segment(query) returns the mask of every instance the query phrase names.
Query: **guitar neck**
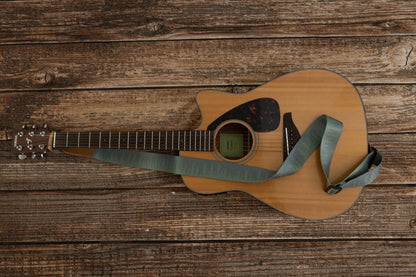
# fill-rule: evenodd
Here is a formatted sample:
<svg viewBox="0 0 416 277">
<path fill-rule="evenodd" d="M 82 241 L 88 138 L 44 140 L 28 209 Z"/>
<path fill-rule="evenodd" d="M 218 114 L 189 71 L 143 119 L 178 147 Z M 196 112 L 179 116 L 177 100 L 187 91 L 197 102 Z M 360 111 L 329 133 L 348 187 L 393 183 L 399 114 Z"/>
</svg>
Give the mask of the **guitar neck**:
<svg viewBox="0 0 416 277">
<path fill-rule="evenodd" d="M 208 152 L 213 151 L 214 147 L 213 140 L 213 132 L 202 130 L 196 130 L 192 131 L 148 131 L 110 132 L 57 132 L 53 134 L 53 140 L 52 144 L 54 149 L 69 148 L 90 148 L 113 149 L 131 149 L 135 150 L 159 152 L 168 151 L 203 151 Z"/>
</svg>

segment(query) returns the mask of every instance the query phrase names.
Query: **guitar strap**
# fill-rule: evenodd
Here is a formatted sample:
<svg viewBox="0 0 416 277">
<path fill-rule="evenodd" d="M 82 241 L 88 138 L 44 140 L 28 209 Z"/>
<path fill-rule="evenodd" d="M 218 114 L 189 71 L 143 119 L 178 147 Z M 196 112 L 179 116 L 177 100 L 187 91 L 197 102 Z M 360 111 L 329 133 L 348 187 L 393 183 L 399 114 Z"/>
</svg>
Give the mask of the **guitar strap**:
<svg viewBox="0 0 416 277">
<path fill-rule="evenodd" d="M 311 124 L 302 136 L 281 166 L 277 172 L 267 169 L 223 161 L 208 160 L 188 157 L 175 156 L 164 154 L 121 149 L 96 149 L 93 157 L 98 160 L 127 166 L 161 171 L 176 174 L 240 182 L 261 182 L 276 178 L 290 175 L 296 173 L 303 165 L 311 154 L 320 146 L 320 159 L 322 168 L 327 181 L 327 194 L 335 194 L 345 188 L 364 186 L 375 180 L 379 173 L 382 162 L 382 156 L 376 149 L 371 147 L 369 153 L 362 161 L 345 179 L 338 183 L 332 185 L 328 178 L 331 161 L 338 141 L 344 125 L 339 121 L 326 115 L 321 115 Z M 374 164 L 374 168 L 369 170 Z"/>
</svg>

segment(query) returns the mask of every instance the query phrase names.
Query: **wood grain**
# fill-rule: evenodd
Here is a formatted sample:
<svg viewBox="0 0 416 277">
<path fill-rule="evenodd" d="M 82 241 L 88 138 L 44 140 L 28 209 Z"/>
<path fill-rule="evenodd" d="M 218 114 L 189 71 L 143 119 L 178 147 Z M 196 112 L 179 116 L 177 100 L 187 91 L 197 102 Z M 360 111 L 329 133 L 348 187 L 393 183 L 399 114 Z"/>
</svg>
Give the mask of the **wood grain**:
<svg viewBox="0 0 416 277">
<path fill-rule="evenodd" d="M 201 120 L 200 113 L 195 101 L 195 97 L 198 92 L 206 89 L 236 93 L 247 92 L 257 86 L 215 86 L 211 87 L 132 89 L 98 90 L 66 90 L 14 92 L 6 92 L 0 93 L 0 129 L 19 130 L 22 124 L 41 124 L 46 123 L 52 128 L 69 131 L 124 130 L 134 130 L 138 129 L 159 130 L 169 129 L 180 130 L 188 130 L 197 128 Z M 390 133 L 413 132 L 416 128 L 416 87 L 412 85 L 355 85 L 362 98 L 366 113 L 369 133 Z"/>
<path fill-rule="evenodd" d="M 0 272 L 3 276 L 61 276 L 65 275 L 84 276 L 229 276 L 281 276 L 318 275 L 323 276 L 350 275 L 353 268 L 353 276 L 414 276 L 416 272 L 416 243 L 412 241 L 384 241 L 302 241 L 296 242 L 272 241 L 212 242 L 178 243 L 121 243 L 117 244 L 101 243 L 87 243 L 26 245 L 0 246 L 0 258 L 2 265 Z"/>
<path fill-rule="evenodd" d="M 0 43 L 24 43 L 53 42 L 135 40 L 234 38 L 283 37 L 386 35 L 415 35 L 416 25 L 414 21 L 416 14 L 414 3 L 403 0 L 380 0 L 365 2 L 357 0 L 344 2 L 312 0 L 306 3 L 295 1 L 278 1 L 266 0 L 253 3 L 241 0 L 235 1 L 158 1 L 146 0 L 142 1 L 128 0 L 114 2 L 92 1 L 76 3 L 69 1 L 60 1 L 51 5 L 49 1 L 44 0 L 34 1 L 0 1 Z"/>
<path fill-rule="evenodd" d="M 416 70 L 416 51 L 412 50 L 416 44 L 416 38 L 409 36 L 394 37 L 311 38 L 219 40 L 207 40 L 99 43 L 55 44 L 15 45 L 0 45 L 0 87 L 0 91 L 61 88 L 115 88 L 218 85 L 255 84 L 263 83 L 283 74 L 296 70 L 310 68 L 323 68 L 336 71 L 355 83 L 413 83 Z"/>
<path fill-rule="evenodd" d="M 276 239 L 336 239 L 351 240 L 363 238 L 370 239 L 416 239 L 415 215 L 416 205 L 415 186 L 379 186 L 366 187 L 357 204 L 344 214 L 335 218 L 321 221 L 305 220 L 282 214 L 247 195 L 239 192 L 231 192 L 223 194 L 208 196 L 199 195 L 182 188 L 140 189 L 118 190 L 62 191 L 0 192 L 0 220 L 3 224 L 0 235 L 0 241 L 4 243 L 38 242 L 109 241 L 184 241 L 207 240 Z"/>
</svg>

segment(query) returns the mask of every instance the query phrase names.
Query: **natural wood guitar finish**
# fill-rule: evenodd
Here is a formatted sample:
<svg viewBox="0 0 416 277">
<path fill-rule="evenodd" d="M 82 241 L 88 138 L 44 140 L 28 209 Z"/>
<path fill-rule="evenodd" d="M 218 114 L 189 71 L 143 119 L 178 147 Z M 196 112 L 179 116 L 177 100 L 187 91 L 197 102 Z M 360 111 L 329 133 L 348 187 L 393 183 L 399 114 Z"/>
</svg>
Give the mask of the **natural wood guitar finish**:
<svg viewBox="0 0 416 277">
<path fill-rule="evenodd" d="M 310 124 L 321 114 L 326 114 L 342 122 L 344 127 L 331 164 L 330 179 L 333 183 L 346 177 L 361 161 L 367 155 L 367 134 L 365 112 L 359 94 L 350 82 L 338 74 L 324 70 L 305 70 L 287 74 L 244 94 L 234 94 L 212 91 L 202 91 L 196 96 L 202 115 L 202 121 L 197 130 L 205 130 L 209 124 L 226 111 L 242 103 L 261 97 L 271 97 L 278 101 L 282 114 L 289 112 L 293 113 L 294 120 L 301 134 L 305 131 Z M 299 217 L 311 219 L 322 219 L 332 217 L 342 213 L 352 206 L 359 196 L 362 188 L 347 188 L 335 195 L 328 195 L 325 191 L 326 182 L 320 164 L 318 151 L 315 151 L 299 172 L 293 175 L 260 183 L 241 183 L 206 179 L 187 176 L 183 176 L 184 183 L 193 191 L 207 194 L 233 190 L 242 190 L 252 195 L 267 204 L 283 212 Z M 277 130 L 265 133 L 257 133 L 260 142 L 254 157 L 245 164 L 269 169 L 277 171 L 283 161 L 282 143 L 283 131 L 281 125 Z M 180 155 L 205 159 L 216 159 L 216 155 L 212 153 L 180 151 Z"/>
</svg>

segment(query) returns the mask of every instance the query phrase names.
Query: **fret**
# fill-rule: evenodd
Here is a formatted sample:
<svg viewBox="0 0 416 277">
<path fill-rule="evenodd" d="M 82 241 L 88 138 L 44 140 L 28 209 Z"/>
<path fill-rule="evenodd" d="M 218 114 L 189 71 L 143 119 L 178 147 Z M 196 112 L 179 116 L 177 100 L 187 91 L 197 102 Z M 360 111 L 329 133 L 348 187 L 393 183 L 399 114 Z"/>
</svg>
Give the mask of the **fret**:
<svg viewBox="0 0 416 277">
<path fill-rule="evenodd" d="M 158 150 L 160 150 L 160 143 L 161 137 L 161 133 L 159 130 L 159 134 L 157 135 L 159 135 L 158 142 Z"/>
<path fill-rule="evenodd" d="M 174 131 L 171 132 L 172 136 L 172 150 L 171 148 L 172 152 L 174 149 Z"/>
<path fill-rule="evenodd" d="M 99 147 L 97 148 L 101 148 L 101 144 L 102 134 L 100 130 L 99 135 Z"/>
<path fill-rule="evenodd" d="M 67 131 L 66 133 L 66 148 L 68 148 L 68 135 L 69 135 Z"/>
<path fill-rule="evenodd" d="M 144 139 L 143 146 L 143 150 L 145 150 L 146 142 L 146 131 L 144 131 Z"/>
<path fill-rule="evenodd" d="M 79 146 L 80 142 L 80 132 L 78 132 L 78 137 L 77 146 L 79 149 L 80 144 Z"/>
<path fill-rule="evenodd" d="M 167 146 L 168 142 L 168 133 L 169 132 L 165 131 L 165 150 L 167 150 L 168 144 Z"/>
<path fill-rule="evenodd" d="M 209 129 L 208 136 L 208 151 L 211 151 L 210 143 L 211 139 L 211 132 Z"/>
<path fill-rule="evenodd" d="M 138 147 L 138 131 L 136 131 L 136 136 L 135 149 L 139 148 Z"/>
<path fill-rule="evenodd" d="M 192 136 L 191 138 L 192 134 L 192 131 L 189 131 L 189 151 L 191 151 L 192 141 Z"/>
<path fill-rule="evenodd" d="M 180 131 L 178 131 L 178 150 L 180 150 Z"/>
<path fill-rule="evenodd" d="M 128 131 L 127 134 L 127 139 L 126 146 L 127 144 L 127 149 L 129 149 L 129 137 L 130 135 Z"/>
<path fill-rule="evenodd" d="M 88 148 L 91 148 L 91 132 L 89 132 L 88 146 Z"/>
<path fill-rule="evenodd" d="M 206 130 L 204 130 L 204 151 L 206 151 Z"/>
<path fill-rule="evenodd" d="M 184 131 L 184 144 L 183 149 L 185 152 L 186 148 L 186 131 Z"/>
<path fill-rule="evenodd" d="M 111 132 L 109 132 L 109 147 L 107 148 L 111 149 Z"/>
</svg>

